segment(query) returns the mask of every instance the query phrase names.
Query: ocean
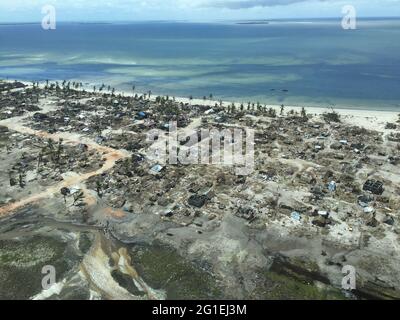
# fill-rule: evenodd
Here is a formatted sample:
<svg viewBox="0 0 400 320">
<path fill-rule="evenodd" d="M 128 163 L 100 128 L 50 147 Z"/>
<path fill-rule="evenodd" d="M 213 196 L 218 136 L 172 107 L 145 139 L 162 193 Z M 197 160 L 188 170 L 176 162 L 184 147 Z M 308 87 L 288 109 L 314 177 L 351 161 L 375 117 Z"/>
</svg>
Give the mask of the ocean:
<svg viewBox="0 0 400 320">
<path fill-rule="evenodd" d="M 39 24 L 0 24 L 0 78 L 24 80 L 77 80 L 89 85 L 109 84 L 117 89 L 128 91 L 135 85 L 138 92 L 151 90 L 153 94 L 201 98 L 212 94 L 214 99 L 230 100 L 245 103 L 249 101 L 274 104 L 385 110 L 400 110 L 400 19 L 375 19 L 359 21 L 357 30 L 342 30 L 340 20 L 272 21 L 268 24 L 208 23 L 163 22 L 109 23 L 88 24 L 82 23 L 58 23 L 56 30 L 44 31 Z"/>
</svg>

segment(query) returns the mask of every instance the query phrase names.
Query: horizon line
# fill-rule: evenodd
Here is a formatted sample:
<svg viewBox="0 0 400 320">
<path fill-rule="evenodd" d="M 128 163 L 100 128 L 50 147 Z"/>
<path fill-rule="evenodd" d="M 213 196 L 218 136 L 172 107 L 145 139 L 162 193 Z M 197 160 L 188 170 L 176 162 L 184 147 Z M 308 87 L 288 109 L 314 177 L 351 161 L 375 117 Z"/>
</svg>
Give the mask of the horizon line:
<svg viewBox="0 0 400 320">
<path fill-rule="evenodd" d="M 267 19 L 269 18 L 249 19 L 229 19 L 224 20 L 224 19 L 218 20 L 220 19 L 206 21 L 198 20 L 189 20 L 167 19 L 160 19 L 138 20 L 92 20 L 94 21 L 86 20 L 60 20 L 56 23 L 70 23 L 93 24 L 97 24 L 102 23 L 106 24 L 123 23 L 132 23 L 155 22 L 164 22 L 187 23 L 205 23 L 242 22 L 251 21 L 255 22 L 260 21 L 264 22 L 275 21 L 285 21 L 308 20 L 325 20 L 342 19 L 342 16 L 331 16 L 327 17 L 303 17 L 299 18 L 291 17 L 279 18 L 275 18 Z M 358 19 L 366 20 L 371 19 L 377 20 L 380 19 L 400 19 L 400 16 L 359 16 Z M 40 24 L 42 21 L 11 21 L 7 22 L 0 22 L 0 25 L 21 24 Z"/>
</svg>

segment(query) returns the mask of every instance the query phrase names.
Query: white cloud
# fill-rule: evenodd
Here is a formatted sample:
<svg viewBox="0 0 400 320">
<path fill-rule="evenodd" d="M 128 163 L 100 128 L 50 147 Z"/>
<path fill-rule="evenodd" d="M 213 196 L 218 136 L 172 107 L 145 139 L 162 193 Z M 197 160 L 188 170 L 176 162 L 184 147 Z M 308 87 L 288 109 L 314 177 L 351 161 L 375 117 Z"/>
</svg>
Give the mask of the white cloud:
<svg viewBox="0 0 400 320">
<path fill-rule="evenodd" d="M 148 19 L 165 20 L 211 20 L 264 18 L 297 17 L 340 16 L 340 7 L 346 4 L 353 4 L 363 15 L 374 16 L 400 16 L 400 0 L 95 0 L 0 0 L 0 21 L 20 21 L 27 20 L 34 21 L 40 17 L 41 7 L 48 4 L 54 5 L 57 9 L 58 17 L 63 20 L 106 20 L 110 21 L 117 20 L 144 20 Z"/>
</svg>

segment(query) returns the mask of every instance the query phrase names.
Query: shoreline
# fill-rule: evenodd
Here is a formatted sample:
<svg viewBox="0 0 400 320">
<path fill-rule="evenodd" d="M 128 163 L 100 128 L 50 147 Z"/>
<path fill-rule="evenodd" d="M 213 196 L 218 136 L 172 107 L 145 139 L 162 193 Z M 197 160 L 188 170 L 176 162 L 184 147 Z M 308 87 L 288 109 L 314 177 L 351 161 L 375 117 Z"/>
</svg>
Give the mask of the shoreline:
<svg viewBox="0 0 400 320">
<path fill-rule="evenodd" d="M 341 120 L 348 124 L 350 124 L 386 133 L 392 132 L 395 130 L 387 129 L 385 128 L 386 124 L 392 122 L 394 123 L 400 119 L 400 111 L 372 110 L 369 109 L 351 108 L 351 106 L 347 108 L 332 108 L 341 116 Z M 304 107 L 307 113 L 315 116 L 319 116 L 333 109 L 325 107 L 310 107 L 299 105 L 284 105 L 284 110 L 285 114 L 291 110 L 300 113 L 303 107 Z M 220 104 L 221 100 L 193 98 L 192 100 L 185 97 L 174 97 L 176 102 L 192 105 L 199 105 L 208 106 L 212 108 L 216 105 Z M 115 95 L 121 94 L 122 96 L 132 97 L 136 95 L 140 96 L 147 95 L 147 93 L 139 92 L 131 92 L 123 90 L 115 89 Z M 226 107 L 233 104 L 238 108 L 241 104 L 240 102 L 230 101 L 222 101 L 222 105 Z M 260 104 L 276 110 L 279 116 L 281 105 L 271 104 Z M 83 89 L 89 92 L 92 92 L 93 87 L 91 83 L 90 85 L 83 85 Z M 152 93 L 150 100 L 155 101 L 156 96 L 166 97 L 166 95 L 160 95 L 156 93 Z M 17 80 L 18 81 L 28 86 L 32 86 L 32 82 Z M 1 81 L 8 82 L 14 82 L 14 80 L 0 79 Z M 108 90 L 101 93 L 111 94 Z M 43 87 L 43 81 L 38 84 Z M 243 103 L 246 109 L 247 104 Z M 58 80 L 52 80 L 53 83 Z M 82 89 L 73 89 L 77 91 Z M 58 82 L 63 82 L 59 80 Z"/>
</svg>

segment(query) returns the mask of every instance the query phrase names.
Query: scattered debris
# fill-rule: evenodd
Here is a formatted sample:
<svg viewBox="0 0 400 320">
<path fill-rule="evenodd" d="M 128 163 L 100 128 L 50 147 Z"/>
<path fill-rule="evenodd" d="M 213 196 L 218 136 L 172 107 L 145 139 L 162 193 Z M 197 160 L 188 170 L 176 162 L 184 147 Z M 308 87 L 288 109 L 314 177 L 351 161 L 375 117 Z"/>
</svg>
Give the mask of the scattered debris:
<svg viewBox="0 0 400 320">
<path fill-rule="evenodd" d="M 384 191 L 383 184 L 382 182 L 374 180 L 367 180 L 364 185 L 363 188 L 364 191 L 369 191 L 377 195 L 382 195 Z"/>
</svg>

